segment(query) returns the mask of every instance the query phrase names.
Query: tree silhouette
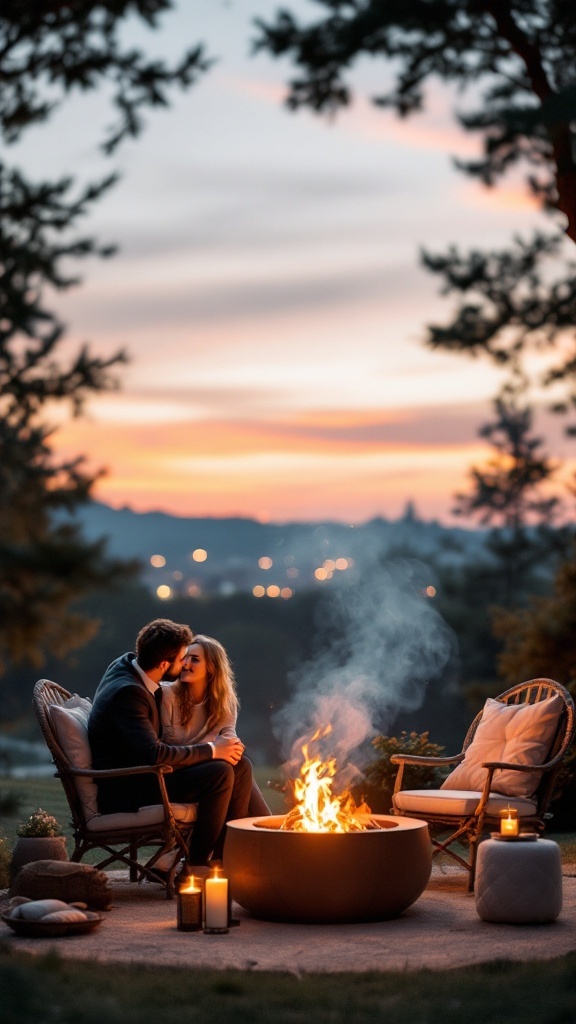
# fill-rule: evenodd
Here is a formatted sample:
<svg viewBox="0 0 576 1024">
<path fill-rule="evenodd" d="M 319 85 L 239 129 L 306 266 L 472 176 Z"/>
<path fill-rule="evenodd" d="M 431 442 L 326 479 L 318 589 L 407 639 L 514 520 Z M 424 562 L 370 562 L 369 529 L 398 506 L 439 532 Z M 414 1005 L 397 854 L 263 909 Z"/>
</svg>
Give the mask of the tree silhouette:
<svg viewBox="0 0 576 1024">
<path fill-rule="evenodd" d="M 373 98 L 376 105 L 393 108 L 403 118 L 423 109 L 426 86 L 436 78 L 456 85 L 460 91 L 470 88 L 479 104 L 476 112 L 456 115 L 463 129 L 482 133 L 484 156 L 478 161 L 459 162 L 459 166 L 491 185 L 517 163 L 527 167 L 531 186 L 544 202 L 565 214 L 567 235 L 576 242 L 576 164 L 574 144 L 576 101 L 574 70 L 576 62 L 576 22 L 572 0 L 408 0 L 383 3 L 379 0 L 316 0 L 328 13 L 304 25 L 287 10 L 280 11 L 272 24 L 258 18 L 256 47 L 277 56 L 288 55 L 297 69 L 287 101 L 291 109 L 307 106 L 318 112 L 333 113 L 351 102 L 350 72 L 361 57 L 384 61 L 394 80 L 388 89 Z"/>
<path fill-rule="evenodd" d="M 542 495 L 542 485 L 550 481 L 557 467 L 541 450 L 542 440 L 532 434 L 532 410 L 523 402 L 525 385 L 519 377 L 514 385 L 506 385 L 494 403 L 496 417 L 478 432 L 492 444 L 494 453 L 484 466 L 471 468 L 472 486 L 470 492 L 456 495 L 455 514 L 476 518 L 481 525 L 492 527 L 486 545 L 497 560 L 497 573 L 503 580 L 503 601 L 508 607 L 519 602 L 535 566 L 544 565 L 552 553 L 562 552 L 566 539 L 563 532 L 554 528 L 559 506 L 558 497 Z"/>
<path fill-rule="evenodd" d="M 103 543 L 89 543 L 83 536 L 73 513 L 88 499 L 97 476 L 86 471 L 82 457 L 68 462 L 57 459 L 52 451 L 50 416 L 54 403 L 66 403 L 78 415 L 87 396 L 116 386 L 115 371 L 127 358 L 122 351 L 102 360 L 85 344 L 73 356 L 62 354 L 64 327 L 46 304 L 46 292 L 64 290 L 78 284 L 78 277 L 66 268 L 89 255 L 111 256 L 113 249 L 77 233 L 78 223 L 116 179 L 114 175 L 79 189 L 70 176 L 57 181 L 32 181 L 18 168 L 0 162 L 2 221 L 0 227 L 0 630 L 0 668 L 23 657 L 39 664 L 46 650 L 61 653 L 83 642 L 95 630 L 94 622 L 74 612 L 73 602 L 90 588 L 106 585 L 123 573 L 134 570 L 134 564 L 108 558 Z M 121 42 L 124 23 L 135 16 L 154 30 L 161 14 L 173 6 L 168 0 L 71 0 L 67 1 L 5 0 L 0 9 L 0 133 L 6 147 L 16 144 L 26 130 L 44 121 L 75 91 L 87 93 L 107 83 L 118 118 L 103 141 L 104 152 L 111 153 L 127 136 L 137 136 L 143 125 L 143 111 L 152 106 L 166 106 L 171 85 L 189 86 L 210 65 L 199 45 L 190 50 L 174 69 Z"/>
</svg>

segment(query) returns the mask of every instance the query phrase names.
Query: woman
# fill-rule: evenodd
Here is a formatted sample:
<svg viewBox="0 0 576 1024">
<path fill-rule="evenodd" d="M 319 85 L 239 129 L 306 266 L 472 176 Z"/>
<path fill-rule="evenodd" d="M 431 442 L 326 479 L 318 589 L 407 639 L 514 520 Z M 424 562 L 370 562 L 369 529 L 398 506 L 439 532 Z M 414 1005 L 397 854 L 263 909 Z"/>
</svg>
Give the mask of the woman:
<svg viewBox="0 0 576 1024">
<path fill-rule="evenodd" d="M 224 647 L 214 638 L 199 634 L 195 636 L 189 647 L 179 679 L 172 683 L 163 683 L 161 710 L 163 740 L 171 744 L 195 744 L 213 741 L 217 736 L 236 737 L 236 724 L 239 704 L 234 674 Z M 254 784 L 248 812 L 250 816 L 267 815 L 271 813 L 258 787 Z"/>
</svg>

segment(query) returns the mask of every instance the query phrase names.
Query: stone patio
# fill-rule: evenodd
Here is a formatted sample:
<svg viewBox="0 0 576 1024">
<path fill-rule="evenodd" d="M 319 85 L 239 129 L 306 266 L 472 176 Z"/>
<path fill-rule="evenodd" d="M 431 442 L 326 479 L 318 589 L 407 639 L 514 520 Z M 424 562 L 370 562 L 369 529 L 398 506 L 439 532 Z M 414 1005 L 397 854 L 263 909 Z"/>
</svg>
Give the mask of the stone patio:
<svg viewBox="0 0 576 1024">
<path fill-rule="evenodd" d="M 129 885 L 122 872 L 109 873 L 114 893 L 112 909 L 104 914 L 104 922 L 91 934 L 48 939 L 18 938 L 4 923 L 0 923 L 0 940 L 11 948 L 41 955 L 54 948 L 63 957 L 102 962 L 126 962 L 185 967 L 195 970 L 204 968 L 288 972 L 293 974 L 454 968 L 494 960 L 523 960 L 552 959 L 576 950 L 576 865 L 568 865 L 563 872 L 563 911 L 555 923 L 546 925 L 511 925 L 482 923 L 476 912 L 474 897 L 466 891 L 467 876 L 457 869 L 435 867 L 428 886 L 418 901 L 394 921 L 340 925 L 306 925 L 269 922 L 251 919 L 239 906 L 234 909 L 242 924 L 223 936 L 179 932 L 176 928 L 176 902 L 167 901 L 160 887 L 153 885 Z"/>
</svg>

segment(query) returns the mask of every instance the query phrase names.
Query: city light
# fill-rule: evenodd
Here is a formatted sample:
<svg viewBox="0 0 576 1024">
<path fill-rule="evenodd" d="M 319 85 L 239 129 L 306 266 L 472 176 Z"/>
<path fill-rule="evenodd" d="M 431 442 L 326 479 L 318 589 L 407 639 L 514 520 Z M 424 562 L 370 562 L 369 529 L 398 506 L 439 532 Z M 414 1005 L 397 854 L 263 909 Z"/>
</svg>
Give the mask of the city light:
<svg viewBox="0 0 576 1024">
<path fill-rule="evenodd" d="M 327 579 L 329 574 L 325 568 L 321 567 L 316 569 L 314 574 L 316 579 L 320 581 L 323 581 Z"/>
<path fill-rule="evenodd" d="M 150 561 L 153 567 L 157 568 L 161 568 L 165 566 L 166 562 L 165 557 L 159 554 L 154 554 L 156 555 L 151 556 Z"/>
<path fill-rule="evenodd" d="M 254 597 L 260 598 L 264 596 L 266 592 L 264 587 L 260 585 L 253 586 L 252 592 Z"/>
<path fill-rule="evenodd" d="M 271 598 L 277 598 L 280 594 L 280 587 L 276 585 L 269 585 L 266 591 L 267 596 Z"/>
<path fill-rule="evenodd" d="M 192 559 L 196 562 L 203 562 L 207 560 L 208 555 L 206 550 L 202 548 L 196 548 L 192 553 Z"/>
<path fill-rule="evenodd" d="M 273 560 L 268 556 L 263 556 L 259 558 L 258 563 L 259 567 L 264 570 L 269 570 L 273 565 Z"/>
<path fill-rule="evenodd" d="M 284 599 L 288 599 L 292 597 L 293 593 L 292 589 L 288 587 L 283 587 L 280 592 L 280 596 Z"/>
<path fill-rule="evenodd" d="M 166 585 L 160 585 L 157 589 L 156 593 L 159 599 L 165 600 L 170 598 L 172 593 L 170 587 Z"/>
<path fill-rule="evenodd" d="M 349 566 L 349 561 L 345 558 L 341 557 L 336 560 L 335 564 L 335 568 L 341 571 L 346 570 Z"/>
<path fill-rule="evenodd" d="M 427 596 L 431 598 L 435 596 L 436 596 L 436 588 L 430 585 L 426 588 L 425 592 Z"/>
</svg>

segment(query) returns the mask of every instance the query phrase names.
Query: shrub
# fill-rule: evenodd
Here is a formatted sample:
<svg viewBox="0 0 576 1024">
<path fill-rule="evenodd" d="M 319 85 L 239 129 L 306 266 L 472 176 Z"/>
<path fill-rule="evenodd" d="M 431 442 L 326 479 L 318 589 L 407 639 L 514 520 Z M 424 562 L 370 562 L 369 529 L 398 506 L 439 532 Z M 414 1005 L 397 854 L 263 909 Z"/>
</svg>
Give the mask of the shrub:
<svg viewBox="0 0 576 1024">
<path fill-rule="evenodd" d="M 7 792 L 0 794 L 0 816 L 15 816 L 20 810 L 22 802 L 21 798 L 17 792 Z"/>
<path fill-rule="evenodd" d="M 11 853 L 7 841 L 4 837 L 0 837 L 0 889 L 4 889 L 8 887 L 10 883 L 10 873 Z"/>
<path fill-rule="evenodd" d="M 421 756 L 437 757 L 442 754 L 444 747 L 430 741 L 428 731 L 419 734 L 413 731 L 409 734 L 403 730 L 398 737 L 381 735 L 374 738 L 372 744 L 378 753 L 376 759 L 366 768 L 365 775 L 368 785 L 374 794 L 381 793 L 387 800 L 393 789 L 398 766 L 390 762 L 391 755 L 403 753 Z M 407 764 L 404 769 L 403 788 L 422 788 L 430 783 L 439 784 L 445 776 L 445 770 L 426 766 L 416 768 Z"/>
<path fill-rule="evenodd" d="M 47 837 L 62 836 L 64 832 L 57 819 L 39 807 L 25 822 L 21 822 L 17 830 L 18 837 Z"/>
</svg>

